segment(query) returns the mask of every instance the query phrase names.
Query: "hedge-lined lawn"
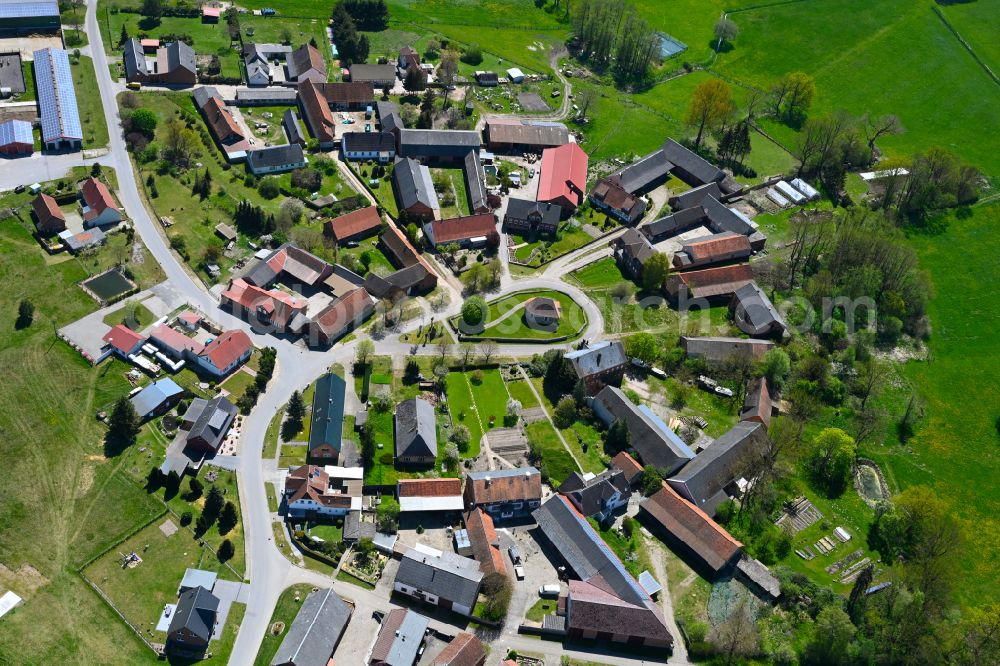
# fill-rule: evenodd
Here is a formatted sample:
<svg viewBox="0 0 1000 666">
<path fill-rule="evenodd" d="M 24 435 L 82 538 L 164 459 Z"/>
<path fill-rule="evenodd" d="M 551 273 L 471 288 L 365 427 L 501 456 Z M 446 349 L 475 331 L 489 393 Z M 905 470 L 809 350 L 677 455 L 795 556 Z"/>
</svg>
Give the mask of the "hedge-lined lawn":
<svg viewBox="0 0 1000 666">
<path fill-rule="evenodd" d="M 499 370 L 494 368 L 490 369 L 476 370 L 466 373 L 484 430 L 488 430 L 494 427 L 503 427 L 508 395 Z M 480 373 L 482 377 L 481 382 L 476 379 Z M 478 452 L 478 441 L 474 447 Z M 470 445 L 470 454 L 473 447 Z"/>
<path fill-rule="evenodd" d="M 505 298 L 490 305 L 490 320 L 496 323 L 484 330 L 481 336 L 492 338 L 509 338 L 514 339 L 523 338 L 539 340 L 551 339 L 563 336 L 575 337 L 586 327 L 587 319 L 583 310 L 569 295 L 554 291 L 528 292 Z M 527 325 L 523 303 L 534 297 L 554 298 L 561 305 L 561 316 L 555 331 L 540 330 Z"/>
<path fill-rule="evenodd" d="M 312 591 L 312 586 L 307 584 L 296 584 L 283 591 L 277 602 L 254 664 L 258 666 L 268 666 L 271 662 L 307 596 Z M 285 625 L 279 633 L 275 634 L 271 629 L 277 622 Z"/>
<path fill-rule="evenodd" d="M 515 250 L 515 257 L 522 261 L 526 261 L 535 248 L 539 248 L 528 264 L 529 268 L 540 266 L 543 262 L 550 261 L 586 245 L 595 239 L 587 233 L 580 227 L 570 222 L 565 222 L 560 224 L 554 240 L 547 238 L 530 241 L 526 236 L 511 234 L 517 243 L 527 244 Z"/>
<path fill-rule="evenodd" d="M 381 411 L 370 409 L 368 413 L 368 422 L 371 426 L 376 449 L 375 454 L 375 460 L 365 469 L 365 485 L 394 485 L 400 476 L 394 466 L 394 435 L 393 414 L 391 410 Z"/>
<path fill-rule="evenodd" d="M 580 471 L 573 459 L 564 447 L 551 423 L 547 419 L 526 425 L 526 432 L 531 449 L 540 459 L 540 470 L 544 478 L 548 480 L 555 485 L 561 484 L 569 474 L 575 471 Z"/>
<path fill-rule="evenodd" d="M 589 288 L 610 287 L 625 280 L 613 257 L 608 257 L 585 266 L 569 274 L 570 281 L 574 282 L 580 286 Z"/>
<path fill-rule="evenodd" d="M 248 387 L 255 382 L 255 377 L 249 373 L 238 370 L 230 375 L 222 385 L 223 389 L 230 393 L 230 401 L 235 404 L 243 395 Z"/>
<path fill-rule="evenodd" d="M 523 379 L 507 382 L 506 387 L 511 397 L 521 403 L 522 407 L 526 409 L 531 408 L 538 407 L 539 403 L 531 389 L 529 383 Z"/>
<path fill-rule="evenodd" d="M 465 374 L 458 372 L 450 372 L 446 377 L 446 387 L 449 412 L 454 425 L 463 424 L 468 428 L 470 435 L 470 444 L 465 457 L 473 457 L 479 454 L 480 442 L 484 429 L 474 408 L 472 386 Z"/>
</svg>

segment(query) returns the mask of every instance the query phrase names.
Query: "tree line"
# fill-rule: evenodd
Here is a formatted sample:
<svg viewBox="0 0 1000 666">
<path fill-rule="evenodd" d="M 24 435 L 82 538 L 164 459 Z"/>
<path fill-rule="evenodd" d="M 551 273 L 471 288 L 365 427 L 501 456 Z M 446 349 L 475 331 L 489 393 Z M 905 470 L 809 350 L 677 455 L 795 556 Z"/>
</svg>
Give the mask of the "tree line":
<svg viewBox="0 0 1000 666">
<path fill-rule="evenodd" d="M 599 68 L 609 67 L 621 80 L 637 80 L 645 77 L 650 67 L 660 57 L 660 38 L 644 19 L 640 17 L 635 7 L 622 0 L 579 0 L 571 16 L 572 36 L 570 46 L 586 61 Z"/>
</svg>

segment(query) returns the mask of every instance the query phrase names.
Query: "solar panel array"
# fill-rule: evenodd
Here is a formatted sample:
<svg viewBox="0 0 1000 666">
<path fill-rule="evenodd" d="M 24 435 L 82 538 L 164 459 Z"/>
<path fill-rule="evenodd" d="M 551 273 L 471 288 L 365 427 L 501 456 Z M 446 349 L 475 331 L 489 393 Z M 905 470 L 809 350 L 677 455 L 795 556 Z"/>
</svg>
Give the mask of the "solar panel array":
<svg viewBox="0 0 1000 666">
<path fill-rule="evenodd" d="M 19 120 L 10 120 L 0 124 L 0 146 L 16 143 L 33 144 L 33 140 L 31 123 Z"/>
<path fill-rule="evenodd" d="M 23 1 L 17 0 L 13 2 L 6 0 L 0 0 L 0 19 L 11 18 L 29 18 L 45 16 L 59 16 L 58 2 L 55 0 Z"/>
<path fill-rule="evenodd" d="M 82 140 L 83 137 L 69 59 L 65 49 L 46 48 L 34 52 L 34 70 L 40 110 L 43 142 L 47 143 L 61 139 L 71 139 Z"/>
</svg>

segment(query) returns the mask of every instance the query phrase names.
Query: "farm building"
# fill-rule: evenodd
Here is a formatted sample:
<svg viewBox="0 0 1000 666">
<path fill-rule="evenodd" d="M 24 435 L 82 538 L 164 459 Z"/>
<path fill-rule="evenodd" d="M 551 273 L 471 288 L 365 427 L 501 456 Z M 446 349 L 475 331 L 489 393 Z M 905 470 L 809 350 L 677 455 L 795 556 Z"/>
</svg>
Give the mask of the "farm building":
<svg viewBox="0 0 1000 666">
<path fill-rule="evenodd" d="M 645 264 L 658 253 L 644 236 L 633 228 L 627 228 L 623 234 L 611 242 L 614 257 L 617 264 L 624 274 L 634 280 L 641 280 Z"/>
<path fill-rule="evenodd" d="M 32 155 L 34 148 L 34 142 L 32 126 L 30 122 L 13 119 L 0 123 L 0 155 L 14 156 Z"/>
<path fill-rule="evenodd" d="M 618 341 L 602 341 L 585 348 L 573 351 L 565 354 L 565 359 L 570 362 L 579 379 L 583 381 L 588 395 L 596 395 L 604 386 L 620 386 L 628 363 L 628 359 L 622 343 Z"/>
<path fill-rule="evenodd" d="M 346 160 L 375 160 L 381 163 L 387 163 L 395 159 L 395 136 L 387 132 L 347 132 L 342 135 L 341 142 L 342 154 Z"/>
<path fill-rule="evenodd" d="M 491 213 L 485 213 L 443 220 L 434 220 L 425 222 L 423 226 L 424 232 L 429 242 L 436 247 L 453 243 L 457 243 L 464 247 L 498 246 L 500 240 L 496 228 L 496 217 Z"/>
<path fill-rule="evenodd" d="M 554 234 L 558 226 L 562 210 L 559 206 L 554 204 L 510 197 L 507 204 L 504 219 L 504 226 L 507 231 L 529 234 Z"/>
<path fill-rule="evenodd" d="M 681 270 L 747 259 L 752 253 L 750 242 L 746 236 L 727 231 L 721 233 L 695 238 L 685 242 L 680 251 L 674 254 L 672 260 L 674 268 Z"/>
<path fill-rule="evenodd" d="M 311 416 L 311 425 L 309 439 L 309 459 L 336 463 L 340 458 L 346 385 L 343 378 L 329 372 L 317 381 L 313 397 Z"/>
<path fill-rule="evenodd" d="M 428 167 L 424 166 L 414 159 L 406 158 L 397 158 L 392 175 L 392 183 L 395 197 L 400 211 L 424 219 L 436 219 L 440 214 L 440 207 Z"/>
<path fill-rule="evenodd" d="M 47 150 L 58 151 L 63 150 L 74 151 L 82 149 L 83 136 L 78 107 L 68 55 L 64 49 L 46 48 L 33 52 L 34 60 L 33 64 L 41 122 L 43 147 Z"/>
<path fill-rule="evenodd" d="M 329 220 L 325 225 L 325 232 L 339 243 L 364 239 L 378 233 L 382 225 L 382 220 L 378 213 L 377 206 L 368 206 Z"/>
<path fill-rule="evenodd" d="M 645 211 L 646 203 L 644 199 L 625 190 L 619 176 L 612 176 L 598 180 L 589 196 L 589 200 L 593 206 L 626 225 L 632 225 L 640 220 Z"/>
<path fill-rule="evenodd" d="M 730 307 L 736 325 L 744 332 L 754 337 L 771 337 L 782 338 L 788 327 L 781 314 L 764 292 L 754 281 L 737 290 L 733 295 Z"/>
<path fill-rule="evenodd" d="M 707 361 L 714 363 L 722 363 L 739 354 L 748 354 L 757 361 L 769 351 L 775 347 L 774 343 L 768 340 L 762 340 L 722 337 L 697 337 L 681 336 L 680 341 L 682 347 L 687 355 L 696 358 L 703 358 Z"/>
<path fill-rule="evenodd" d="M 287 55 L 286 60 L 287 81 L 301 83 L 307 81 L 322 83 L 327 81 L 327 72 L 325 60 L 318 50 L 310 44 L 305 44 Z"/>
<path fill-rule="evenodd" d="M 360 82 L 367 83 L 377 88 L 382 88 L 394 86 L 396 79 L 396 68 L 390 64 L 381 65 L 375 64 L 361 64 L 353 64 L 349 69 L 349 77 L 351 82 Z"/>
<path fill-rule="evenodd" d="M 519 151 L 540 152 L 544 149 L 561 146 L 569 143 L 569 132 L 564 124 L 556 122 L 535 121 L 506 118 L 493 118 L 486 121 L 485 131 L 486 143 L 490 150 L 503 151 Z"/>
<path fill-rule="evenodd" d="M 565 214 L 571 214 L 583 201 L 587 180 L 588 155 L 575 143 L 568 143 L 554 148 L 547 148 L 543 151 L 537 197 L 538 202 L 551 203 L 560 206 Z"/>
<path fill-rule="evenodd" d="M 58 32 L 61 26 L 61 22 L 59 6 L 57 0 L 6 0 L 0 4 L 0 35 L 20 35 L 39 33 Z"/>
<path fill-rule="evenodd" d="M 306 163 L 305 155 L 300 144 L 288 144 L 263 148 L 247 152 L 246 158 L 247 166 L 253 174 L 258 176 L 275 173 L 282 173 L 304 167 Z"/>
<path fill-rule="evenodd" d="M 748 263 L 739 265 L 726 266 L 674 273 L 668 276 L 665 286 L 666 292 L 672 303 L 687 306 L 692 299 L 728 299 L 740 288 L 751 283 L 753 279 L 752 271 Z"/>
</svg>

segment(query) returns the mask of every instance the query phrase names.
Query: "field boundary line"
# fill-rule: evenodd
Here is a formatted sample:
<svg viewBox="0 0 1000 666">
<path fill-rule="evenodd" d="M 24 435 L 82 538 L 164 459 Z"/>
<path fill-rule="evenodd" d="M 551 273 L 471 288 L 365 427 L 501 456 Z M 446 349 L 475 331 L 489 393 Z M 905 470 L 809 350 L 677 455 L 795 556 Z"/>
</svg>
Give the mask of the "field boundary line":
<svg viewBox="0 0 1000 666">
<path fill-rule="evenodd" d="M 1000 86 L 1000 77 L 982 60 L 969 43 L 965 40 L 940 9 L 937 5 L 932 5 L 932 9 L 946 27 L 955 37 L 964 48 L 982 68 L 993 81 L 993 82 Z"/>
<path fill-rule="evenodd" d="M 806 2 L 809 0 L 776 0 L 776 1 L 741 7 L 738 8 L 724 9 L 724 14 L 733 14 L 780 6 Z"/>
</svg>

